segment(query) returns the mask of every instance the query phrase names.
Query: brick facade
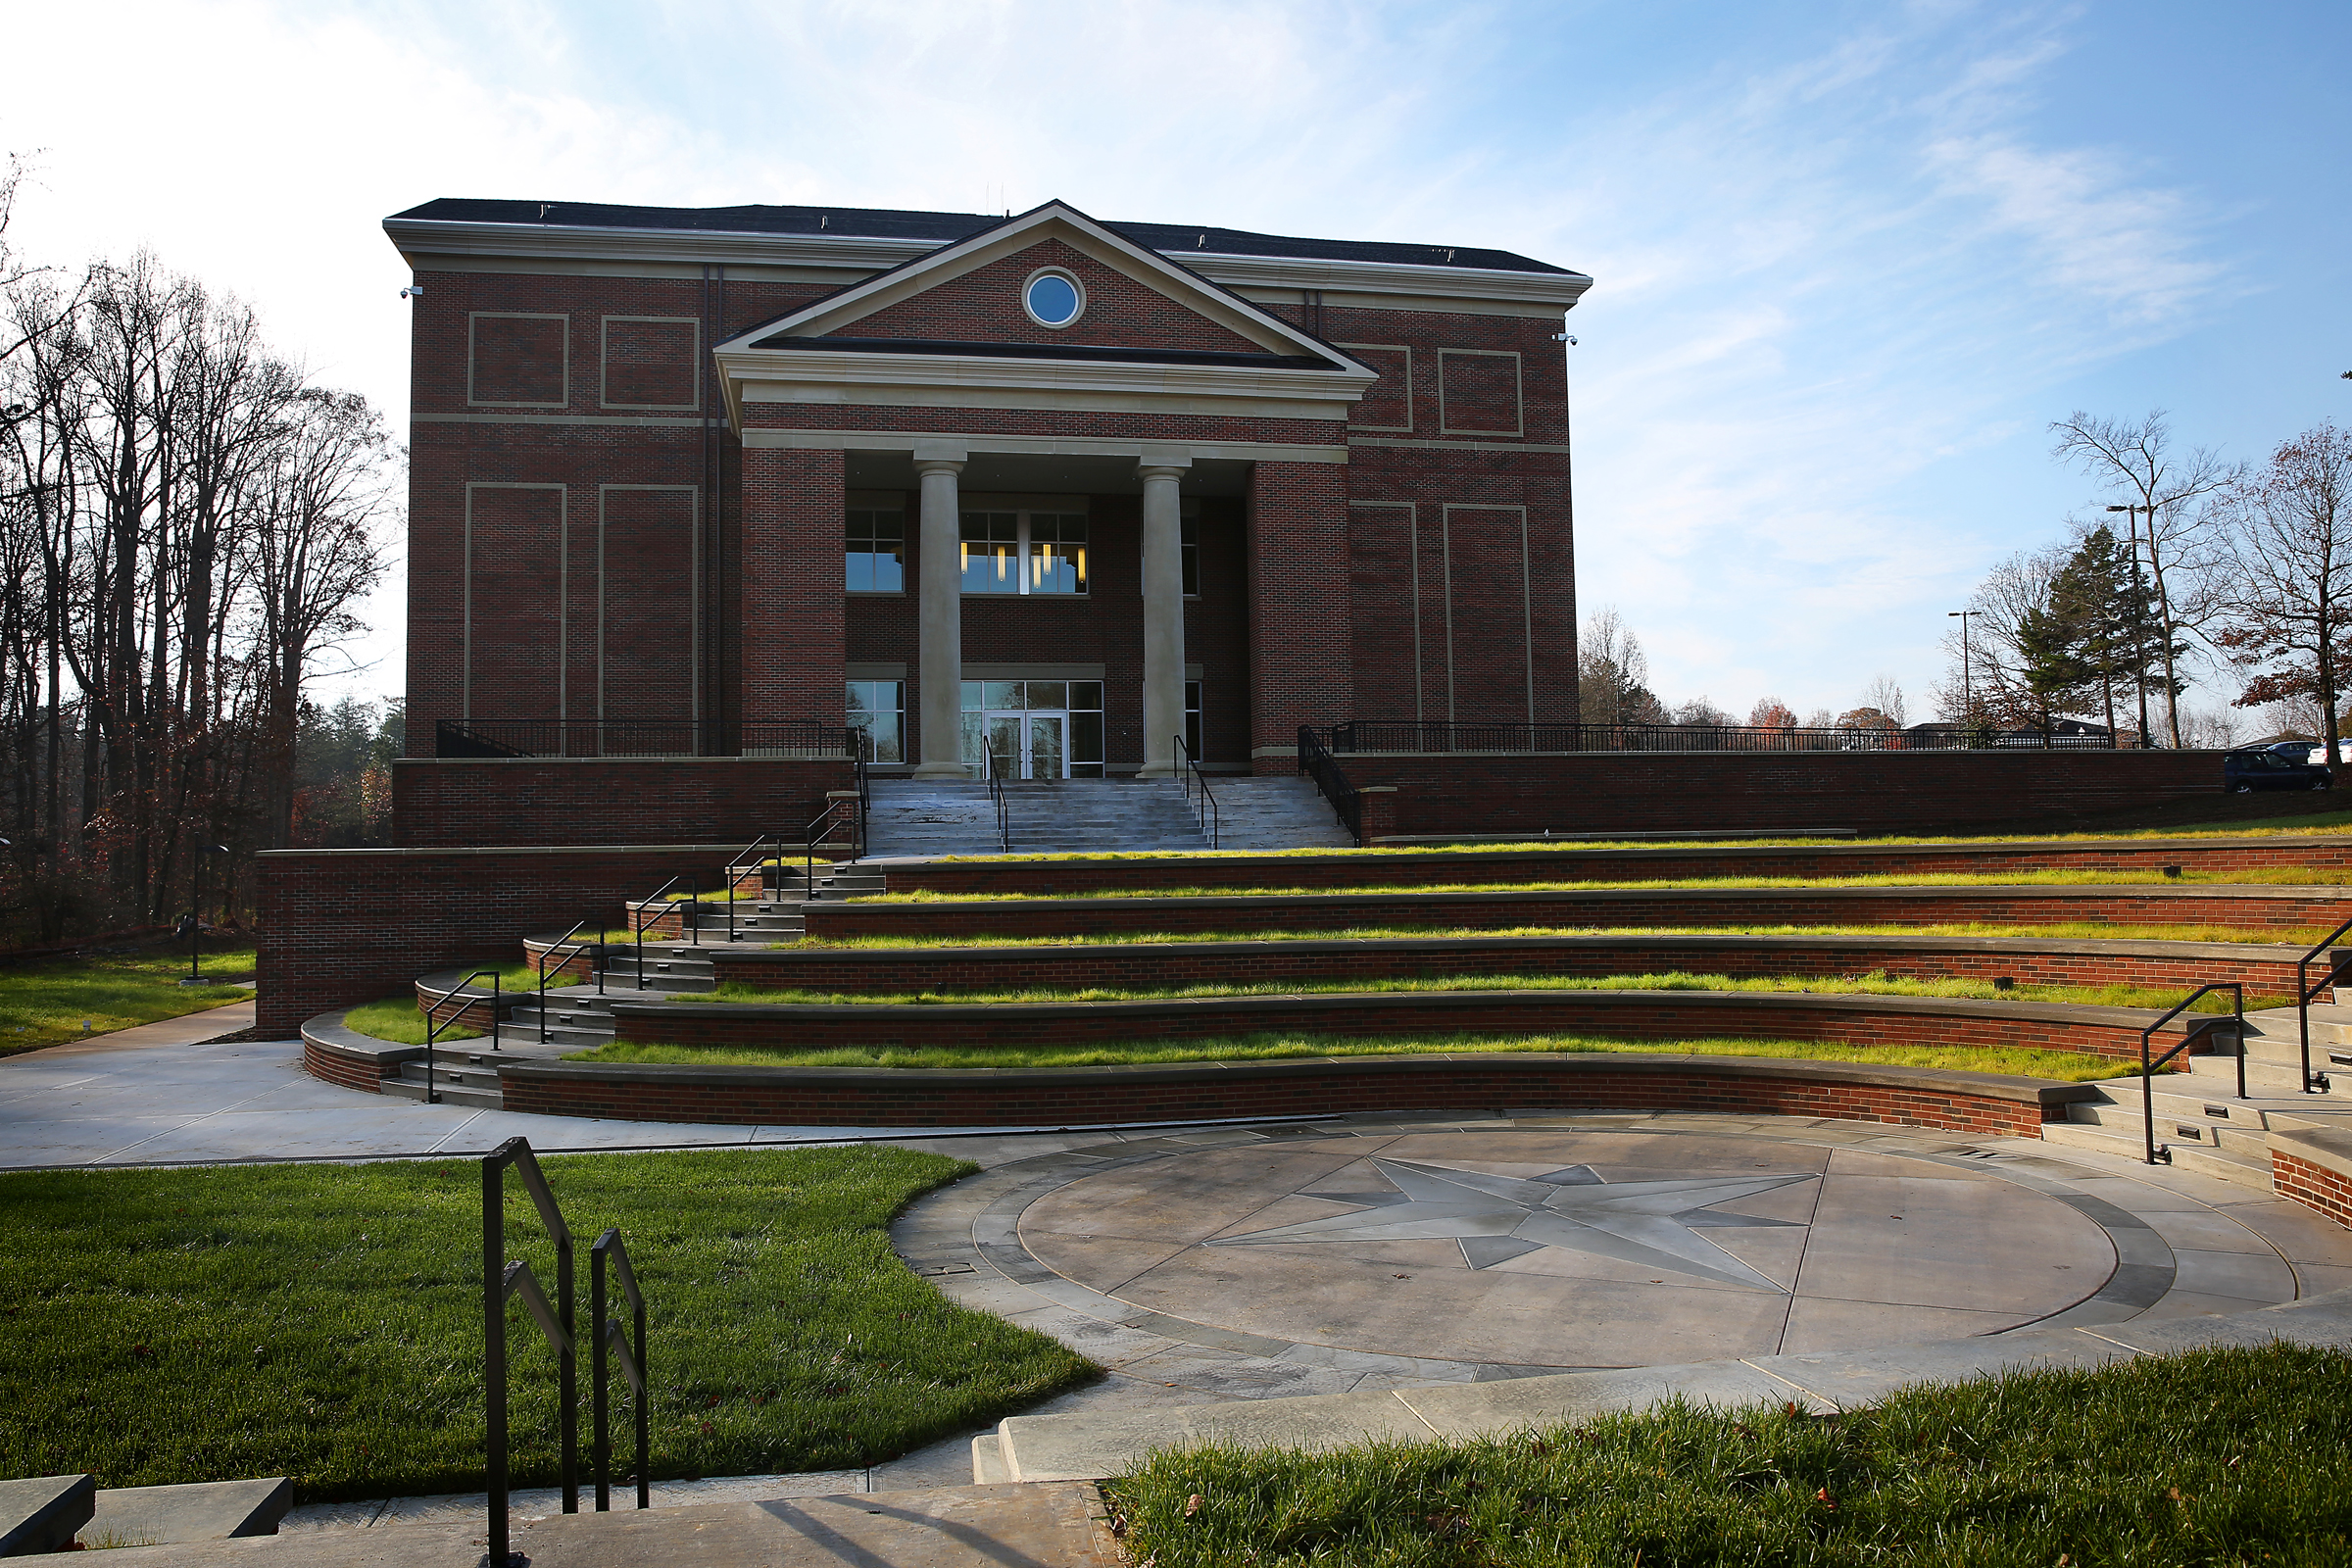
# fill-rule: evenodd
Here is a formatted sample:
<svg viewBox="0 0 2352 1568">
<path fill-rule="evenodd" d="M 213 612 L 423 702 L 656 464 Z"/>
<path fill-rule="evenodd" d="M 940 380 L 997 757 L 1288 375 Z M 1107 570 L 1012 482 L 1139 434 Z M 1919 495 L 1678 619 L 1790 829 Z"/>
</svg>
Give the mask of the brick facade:
<svg viewBox="0 0 2352 1568">
<path fill-rule="evenodd" d="M 856 775 L 850 761 L 756 758 L 712 758 L 684 760 L 513 759 L 402 760 L 393 766 L 395 839 L 406 848 L 442 847 L 750 842 L 760 834 L 782 834 L 796 842 L 802 828 L 824 809 L 826 792 L 852 787 Z"/>
</svg>

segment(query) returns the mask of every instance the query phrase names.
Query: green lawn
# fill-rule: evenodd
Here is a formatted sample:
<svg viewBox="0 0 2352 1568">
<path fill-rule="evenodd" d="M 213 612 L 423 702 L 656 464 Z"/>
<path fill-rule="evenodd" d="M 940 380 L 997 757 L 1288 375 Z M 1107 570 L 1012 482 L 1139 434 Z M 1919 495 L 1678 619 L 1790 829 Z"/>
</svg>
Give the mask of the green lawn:
<svg viewBox="0 0 2352 1568">
<path fill-rule="evenodd" d="M 1788 890 L 1898 887 L 2115 886 L 2202 884 L 2228 886 L 2328 886 L 2352 883 L 2352 872 L 2338 867 L 2263 867 L 2212 872 L 2190 870 L 2176 878 L 2157 870 L 2116 870 L 2081 867 L 2052 867 L 2004 873 L 1919 873 L 1810 877 L 1779 876 L 1682 878 L 1656 880 L 1593 879 L 1528 880 L 1332 887 L 1195 886 L 1176 888 L 1107 888 L 1069 893 L 945 892 L 919 889 L 849 899 L 850 904 L 1025 902 L 1070 899 L 1276 898 L 1571 891 Z"/>
<path fill-rule="evenodd" d="M 1602 1036 L 1448 1034 L 1369 1038 L 1267 1032 L 1208 1041 L 1147 1041 L 1062 1048 L 831 1048 L 809 1051 L 749 1047 L 704 1047 L 621 1041 L 565 1058 L 596 1062 L 737 1066 L 854 1066 L 914 1069 L 1050 1067 L 1457 1053 L 1557 1053 L 1690 1054 L 1919 1066 L 2083 1082 L 2136 1074 L 2136 1063 L 2074 1053 L 2001 1048 L 1859 1047 L 1841 1042 L 1740 1039 L 1643 1040 Z"/>
<path fill-rule="evenodd" d="M 1171 1000 L 1261 996 L 1533 991 L 1681 991 L 1897 996 L 2016 1002 L 2040 1002 L 2165 1010 L 2173 1006 L 2195 987 L 2017 985 L 2003 990 L 1987 980 L 1958 978 L 1915 979 L 1878 971 L 1849 978 L 1814 976 L 1741 977 L 1678 971 L 1604 976 L 1487 974 L 1377 978 L 1295 979 L 1254 983 L 1207 983 L 1170 988 L 1109 987 L 978 991 L 928 989 L 913 993 L 856 994 L 801 989 L 764 989 L 731 981 L 709 993 L 665 995 L 668 1002 L 694 1004 L 866 1005 L 1052 1004 Z M 2291 1004 L 2291 996 L 2247 996 L 2247 1010 Z M 2230 999 L 2212 994 L 2195 1004 L 2198 1011 L 2230 1011 Z"/>
<path fill-rule="evenodd" d="M 478 1163 L 440 1162 L 0 1174 L 0 1478 L 92 1471 L 104 1488 L 290 1474 L 300 1500 L 467 1492 L 483 1484 Z M 620 1225 L 651 1305 L 655 1476 L 675 1477 L 837 1468 L 882 1459 L 1088 1380 L 1092 1366 L 1048 1338 L 953 1304 L 896 1259 L 884 1227 L 906 1200 L 974 1168 L 941 1156 L 888 1148 L 561 1156 L 544 1165 L 577 1237 L 583 1316 L 588 1244 L 608 1225 Z M 510 1303 L 516 1485 L 554 1481 L 554 1360 L 520 1303 Z M 553 1252 L 516 1182 L 509 1179 L 509 1247 L 553 1290 Z"/>
<path fill-rule="evenodd" d="M 254 992 L 226 982 L 253 979 L 256 952 L 250 945 L 206 950 L 202 956 L 203 978 L 223 983 L 187 988 L 175 983 L 189 973 L 189 952 L 184 945 L 174 949 L 153 948 L 133 953 L 96 954 L 74 958 L 0 967 L 0 1056 L 249 1000 Z"/>
<path fill-rule="evenodd" d="M 1397 1568 L 2320 1568 L 2352 1560 L 2352 1495 L 2323 1456 L 2352 1451 L 2352 1358 L 2277 1345 L 2141 1360 L 2093 1371 L 2045 1371 L 1901 1392 L 1877 1408 L 1819 1419 L 1769 1406 L 1722 1414 L 1684 1406 L 1467 1444 L 1364 1447 L 1322 1456 L 1208 1449 L 1164 1453 L 1106 1487 L 1132 1560 L 1171 1568 L 1394 1565 Z"/>
<path fill-rule="evenodd" d="M 1041 936 L 975 935 L 969 936 L 894 935 L 806 939 L 768 945 L 779 950 L 1125 946 L 1138 944 L 1473 938 L 1710 935 L 1715 936 L 1937 936 L 2117 941 L 2118 927 L 2110 921 L 2080 921 L 2037 924 L 1970 922 L 1915 925 L 1868 924 L 1734 924 L 1699 926 L 1569 926 L 1526 925 L 1503 928 L 1396 925 L 1318 929 L 1267 929 L 1216 932 L 1081 933 Z M 2270 931 L 2212 925 L 2132 923 L 2124 942 L 2175 941 L 2309 946 L 2328 935 L 2328 927 L 2281 928 Z"/>
</svg>

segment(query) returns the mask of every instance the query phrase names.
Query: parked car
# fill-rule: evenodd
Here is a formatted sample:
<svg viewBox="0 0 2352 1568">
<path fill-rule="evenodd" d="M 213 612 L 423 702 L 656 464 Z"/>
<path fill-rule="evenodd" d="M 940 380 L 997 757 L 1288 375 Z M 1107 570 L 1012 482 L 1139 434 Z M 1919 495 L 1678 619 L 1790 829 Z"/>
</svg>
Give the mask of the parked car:
<svg viewBox="0 0 2352 1568">
<path fill-rule="evenodd" d="M 2293 760 L 2275 747 L 2232 751 L 2224 757 L 2224 789 L 2231 793 L 2249 793 L 2259 789 L 2327 790 L 2332 788 L 2332 771 L 2323 764 Z"/>
<path fill-rule="evenodd" d="M 2326 763 L 2326 742 L 2283 741 L 2276 743 L 2265 749 L 2297 762 Z M 2338 740 L 2338 763 L 2352 763 L 2352 737 Z"/>
</svg>

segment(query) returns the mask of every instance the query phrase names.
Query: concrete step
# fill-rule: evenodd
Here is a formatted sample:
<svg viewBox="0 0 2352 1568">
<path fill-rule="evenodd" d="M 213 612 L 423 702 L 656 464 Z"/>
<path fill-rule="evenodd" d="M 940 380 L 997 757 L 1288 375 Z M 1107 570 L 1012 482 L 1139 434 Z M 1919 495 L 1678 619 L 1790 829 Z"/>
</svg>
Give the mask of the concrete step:
<svg viewBox="0 0 2352 1568">
<path fill-rule="evenodd" d="M 92 1518 L 96 1494 L 93 1477 L 84 1473 L 0 1481 L 0 1556 L 27 1555 L 70 1549 L 77 1531 Z"/>
<path fill-rule="evenodd" d="M 2278 1098 L 2296 1095 L 2301 1089 L 2300 1068 L 2290 1059 L 2278 1063 L 2249 1054 L 2244 1065 L 2247 1091 L 2256 1098 Z M 2230 1054 L 2190 1057 L 2186 1076 L 2211 1087 L 2198 1092 L 2234 1095 L 2237 1078 L 2237 1056 Z M 2176 1058 L 2177 1066 L 2184 1058 Z M 2319 1065 L 2315 1056 L 2315 1072 Z"/>
<path fill-rule="evenodd" d="M 2157 1142 L 2171 1151 L 2175 1167 L 2225 1180 L 2267 1193 L 2272 1191 L 2271 1164 L 2267 1153 L 2258 1158 L 2234 1152 L 2211 1150 L 2167 1137 L 2160 1122 Z M 2138 1161 L 2144 1157 L 2142 1138 L 2136 1126 L 2128 1132 L 2120 1129 L 2069 1121 L 2044 1124 L 2041 1130 L 2043 1141 L 2056 1146 L 2097 1151 Z"/>
<path fill-rule="evenodd" d="M 77 1537 L 84 1548 L 128 1547 L 273 1536 L 292 1503 L 291 1479 L 277 1478 L 107 1490 L 96 1493 L 94 1514 Z"/>
<path fill-rule="evenodd" d="M 494 1109 L 503 1108 L 503 1097 L 496 1089 L 487 1091 L 452 1085 L 434 1085 L 432 1097 L 437 1102 L 478 1108 Z M 428 1085 L 420 1080 L 414 1080 L 404 1077 L 383 1079 L 382 1092 L 388 1096 L 423 1102 L 428 1100 Z"/>
<path fill-rule="evenodd" d="M 2203 1106 L 2187 1109 L 2177 1100 L 2168 1104 L 2162 1101 L 2155 1106 L 2154 1133 L 2159 1143 L 2187 1143 L 2209 1151 L 2219 1151 L 2255 1159 L 2268 1169 L 2268 1132 L 2256 1121 L 2218 1118 L 2202 1113 Z M 2135 1100 L 2112 1103 L 2079 1102 L 2068 1106 L 2068 1124 L 2099 1127 L 2132 1140 L 2143 1135 L 2143 1106 Z"/>
</svg>

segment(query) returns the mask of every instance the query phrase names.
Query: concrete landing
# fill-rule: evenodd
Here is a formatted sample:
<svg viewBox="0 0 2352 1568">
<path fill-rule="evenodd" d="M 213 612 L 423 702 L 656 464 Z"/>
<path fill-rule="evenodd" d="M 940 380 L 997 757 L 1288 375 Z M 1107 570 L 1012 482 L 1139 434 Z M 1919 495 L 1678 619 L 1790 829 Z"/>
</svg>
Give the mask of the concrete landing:
<svg viewBox="0 0 2352 1568">
<path fill-rule="evenodd" d="M 690 1561 L 715 1568 L 1123 1568 L 1125 1560 L 1107 1527 L 1099 1493 L 1090 1483 L 1042 1486 L 973 1486 L 565 1516 L 514 1524 L 510 1545 L 534 1568 L 634 1568 L 641 1564 Z M 405 1526 L 144 1547 L 122 1559 L 126 1568 L 209 1568 L 213 1565 L 300 1565 L 313 1568 L 477 1568 L 487 1543 L 482 1519 L 463 1525 Z"/>
<path fill-rule="evenodd" d="M 107 1490 L 96 1494 L 94 1513 L 77 1535 L 84 1547 L 123 1547 L 270 1536 L 275 1532 L 293 1500 L 290 1478 L 277 1478 Z"/>
</svg>

